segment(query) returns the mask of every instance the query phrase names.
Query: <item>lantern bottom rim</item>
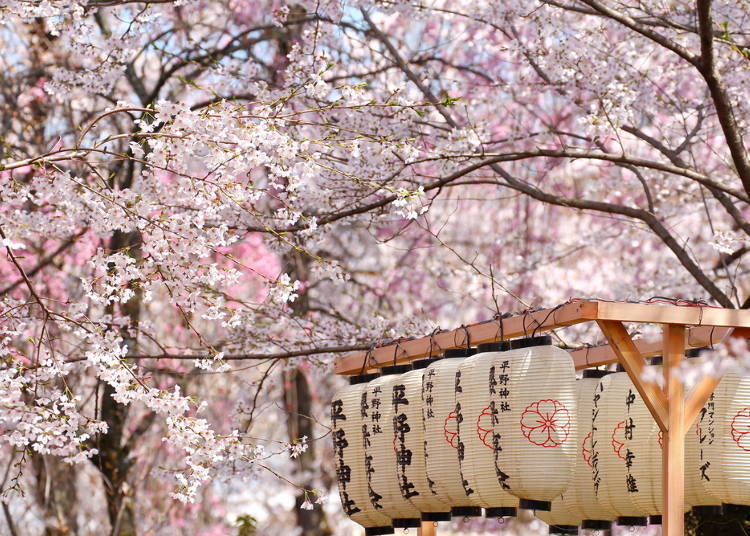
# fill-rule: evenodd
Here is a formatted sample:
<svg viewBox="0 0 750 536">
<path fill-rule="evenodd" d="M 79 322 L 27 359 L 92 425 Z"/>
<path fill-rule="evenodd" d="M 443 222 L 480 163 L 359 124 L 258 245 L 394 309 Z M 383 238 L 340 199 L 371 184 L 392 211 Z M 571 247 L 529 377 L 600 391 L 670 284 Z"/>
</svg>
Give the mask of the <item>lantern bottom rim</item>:
<svg viewBox="0 0 750 536">
<path fill-rule="evenodd" d="M 583 520 L 581 524 L 581 528 L 588 530 L 610 530 L 612 525 L 612 521 L 602 520 Z"/>
<path fill-rule="evenodd" d="M 617 524 L 623 526 L 648 526 L 648 517 L 628 516 L 621 516 L 617 518 Z"/>
<path fill-rule="evenodd" d="M 450 512 L 421 512 L 421 520 L 429 522 L 450 521 L 452 517 Z"/>
<path fill-rule="evenodd" d="M 578 534 L 578 527 L 571 525 L 549 525 L 549 531 L 550 535 L 557 534 L 563 535 L 570 534 Z"/>
<path fill-rule="evenodd" d="M 750 515 L 750 505 L 743 505 L 727 503 L 723 503 L 722 508 L 723 506 L 723 514 L 733 514 Z"/>
<path fill-rule="evenodd" d="M 697 505 L 692 507 L 692 511 L 699 515 L 720 516 L 724 514 L 724 510 L 722 505 Z"/>
<path fill-rule="evenodd" d="M 519 508 L 526 510 L 536 510 L 550 512 L 552 503 L 549 501 L 544 501 L 525 499 L 519 499 Z"/>
<path fill-rule="evenodd" d="M 393 528 L 421 528 L 421 520 L 418 518 L 392 518 L 392 524 Z"/>
<path fill-rule="evenodd" d="M 365 536 L 379 536 L 391 534 L 393 533 L 393 526 L 383 526 L 381 527 L 369 527 L 365 528 Z"/>
<path fill-rule="evenodd" d="M 517 509 L 514 507 L 493 507 L 491 508 L 485 508 L 485 517 L 488 518 L 511 517 L 515 517 L 517 514 Z"/>
<path fill-rule="evenodd" d="M 452 507 L 451 512 L 452 516 L 459 517 L 479 517 L 482 515 L 482 511 L 481 507 L 465 506 L 460 507 Z"/>
</svg>

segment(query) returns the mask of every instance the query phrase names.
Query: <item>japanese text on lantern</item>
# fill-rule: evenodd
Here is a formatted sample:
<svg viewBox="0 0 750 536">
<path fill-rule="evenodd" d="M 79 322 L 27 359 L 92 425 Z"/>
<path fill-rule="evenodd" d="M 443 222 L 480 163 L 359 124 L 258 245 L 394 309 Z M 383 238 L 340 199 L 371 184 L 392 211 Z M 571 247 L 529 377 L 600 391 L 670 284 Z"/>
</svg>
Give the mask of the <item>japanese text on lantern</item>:
<svg viewBox="0 0 750 536">
<path fill-rule="evenodd" d="M 403 410 L 402 406 L 410 405 L 406 395 L 406 386 L 402 384 L 393 386 L 393 398 L 392 400 L 394 412 L 393 420 L 394 432 L 397 445 L 396 447 L 397 465 L 402 496 L 407 499 L 419 495 L 419 492 L 415 490 L 415 485 L 409 480 L 406 468 L 412 464 L 412 451 L 406 447 L 406 436 L 412 430 L 408 421 L 408 416 Z"/>
<path fill-rule="evenodd" d="M 342 399 L 337 399 L 332 402 L 332 414 L 334 451 L 336 459 L 336 470 L 339 487 L 339 492 L 344 510 L 348 516 L 350 516 L 361 511 L 356 505 L 355 501 L 350 498 L 347 490 L 347 486 L 351 481 L 351 467 L 345 463 L 344 456 L 345 449 L 349 446 L 344 429 L 338 426 L 339 421 L 346 421 L 347 418 L 344 412 L 344 405 Z"/>
<path fill-rule="evenodd" d="M 594 393 L 592 409 L 592 431 L 591 452 L 590 465 L 592 469 L 592 478 L 594 487 L 595 495 L 598 495 L 601 479 L 600 471 L 598 466 L 599 458 L 599 452 L 598 447 L 599 441 L 597 438 L 597 419 L 600 412 L 598 404 L 604 391 L 603 385 L 600 381 Z"/>
<path fill-rule="evenodd" d="M 699 445 L 699 459 L 701 480 L 710 481 L 709 471 L 711 464 L 710 460 L 704 460 L 704 447 L 713 444 L 715 437 L 715 421 L 714 417 L 715 403 L 714 393 L 712 393 L 707 402 L 701 410 L 699 420 L 696 431 L 698 435 Z"/>
<path fill-rule="evenodd" d="M 368 492 L 372 505 L 377 509 L 383 509 L 380 501 L 383 497 L 372 488 L 372 473 L 374 472 L 373 461 L 373 457 L 371 453 L 371 432 L 367 420 L 370 407 L 368 403 L 368 390 L 364 390 L 361 396 L 360 410 L 363 421 L 362 427 L 363 445 L 365 452 L 365 469 L 367 477 L 368 488 Z M 380 387 L 377 387 L 379 392 Z"/>
<path fill-rule="evenodd" d="M 492 416 L 492 444 L 494 455 L 494 462 L 496 475 L 499 483 L 502 488 L 507 490 L 512 488 L 508 482 L 510 478 L 508 474 L 501 469 L 502 436 L 498 431 L 500 420 L 499 413 L 506 413 L 511 411 L 509 400 L 510 392 L 508 388 L 509 380 L 510 364 L 508 360 L 503 360 L 498 367 L 494 366 L 490 367 L 489 374 L 489 392 L 491 400 L 489 408 Z"/>
<path fill-rule="evenodd" d="M 460 402 L 456 402 L 455 408 L 456 422 L 456 429 L 458 436 L 458 456 L 459 462 L 463 462 L 465 455 L 465 445 L 460 432 L 460 426 L 464 419 Z M 463 470 L 461 464 L 459 464 L 459 471 L 462 481 L 462 485 L 466 495 L 468 496 L 474 493 L 473 489 L 471 488 L 467 479 L 463 475 Z M 462 370 L 458 369 L 455 374 L 455 379 L 454 390 L 456 394 L 464 392 L 461 385 Z"/>
<path fill-rule="evenodd" d="M 436 374 L 434 369 L 429 369 L 424 377 L 423 390 L 424 419 L 431 419 L 435 417 L 433 407 L 434 398 L 433 400 L 434 377 Z"/>
<path fill-rule="evenodd" d="M 624 459 L 627 472 L 626 479 L 627 491 L 630 493 L 638 493 L 637 481 L 634 475 L 632 474 L 631 469 L 636 458 L 635 454 L 629 448 L 631 443 L 634 438 L 635 424 L 631 415 L 631 406 L 636 402 L 636 396 L 630 388 L 625 400 L 626 406 L 626 418 L 624 422 L 623 431 L 625 447 Z M 622 454 L 620 457 L 623 458 Z"/>
<path fill-rule="evenodd" d="M 434 413 L 432 409 L 433 398 L 432 395 L 434 371 L 430 369 L 427 373 L 422 375 L 422 387 L 421 392 L 422 410 L 422 423 L 424 428 L 424 423 L 427 418 L 434 418 Z M 435 488 L 435 482 L 427 476 L 428 488 L 433 495 L 437 495 L 437 492 Z M 423 441 L 423 451 L 425 462 L 427 461 L 428 455 L 428 442 L 425 438 Z"/>
</svg>

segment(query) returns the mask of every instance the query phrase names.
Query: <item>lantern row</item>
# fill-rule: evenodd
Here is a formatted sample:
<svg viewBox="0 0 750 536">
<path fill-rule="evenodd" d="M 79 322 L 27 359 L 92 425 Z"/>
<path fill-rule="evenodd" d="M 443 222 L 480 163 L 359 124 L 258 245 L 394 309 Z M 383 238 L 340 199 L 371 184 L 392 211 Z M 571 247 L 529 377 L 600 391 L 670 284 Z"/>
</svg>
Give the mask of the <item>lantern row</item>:
<svg viewBox="0 0 750 536">
<path fill-rule="evenodd" d="M 576 534 L 579 526 L 586 529 L 610 529 L 613 522 L 634 526 L 660 522 L 662 499 L 662 438 L 659 429 L 626 373 L 587 369 L 578 381 L 569 353 L 552 345 L 550 337 L 534 337 L 446 351 L 443 356 L 380 369 L 381 373 L 353 376 L 350 385 L 337 393 L 332 403 L 333 439 L 340 496 L 345 513 L 365 528 L 366 536 L 392 533 L 395 528 L 419 527 L 421 521 L 448 521 L 453 516 L 515 517 L 517 509 L 529 509 L 550 526 L 550 533 Z M 729 373 L 705 405 L 686 438 L 686 507 L 720 512 L 723 504 L 750 506 L 750 379 Z"/>
</svg>

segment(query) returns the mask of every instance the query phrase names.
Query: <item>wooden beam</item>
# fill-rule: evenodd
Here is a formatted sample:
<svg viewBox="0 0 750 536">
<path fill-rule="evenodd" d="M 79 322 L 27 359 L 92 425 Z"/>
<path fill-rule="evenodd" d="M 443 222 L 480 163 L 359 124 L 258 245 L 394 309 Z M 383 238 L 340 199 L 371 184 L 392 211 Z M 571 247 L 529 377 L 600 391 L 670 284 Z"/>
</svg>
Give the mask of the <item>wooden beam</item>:
<svg viewBox="0 0 750 536">
<path fill-rule="evenodd" d="M 371 352 L 358 352 L 345 355 L 335 360 L 334 369 L 335 374 L 356 374 L 362 369 L 363 363 L 367 361 L 367 368 L 378 368 L 395 362 L 401 363 L 439 353 L 447 349 L 465 346 L 468 340 L 472 345 L 525 336 L 592 320 L 647 322 L 667 324 L 694 325 L 688 343 L 690 347 L 696 347 L 720 340 L 727 332 L 727 328 L 735 326 L 745 331 L 750 339 L 750 310 L 735 310 L 706 307 L 643 304 L 590 300 L 567 303 L 554 308 L 521 314 L 498 321 L 493 320 L 438 333 L 433 336 L 410 339 L 377 347 Z M 576 368 L 586 368 L 614 362 L 618 358 L 608 347 L 597 347 L 572 352 Z M 656 355 L 660 353 L 659 343 L 646 343 L 643 355 Z"/>
<path fill-rule="evenodd" d="M 638 350 L 634 342 L 621 322 L 615 321 L 597 321 L 601 329 L 624 368 L 662 431 L 666 431 L 667 425 L 667 400 L 663 391 L 654 382 L 647 382 L 642 379 L 642 374 L 646 364 L 645 360 Z"/>
<path fill-rule="evenodd" d="M 716 308 L 711 307 L 661 305 L 619 302 L 612 302 L 598 301 L 597 320 L 614 320 L 624 322 L 632 322 L 721 327 L 750 327 L 750 310 Z"/>
<path fill-rule="evenodd" d="M 662 473 L 663 490 L 662 527 L 664 536 L 684 536 L 684 455 L 685 433 L 690 424 L 686 426 L 684 388 L 681 380 L 676 373 L 676 369 L 685 357 L 685 326 L 669 324 L 663 327 L 664 349 L 664 365 L 663 369 L 665 384 L 664 388 L 667 399 L 668 426 L 664 434 L 664 440 L 662 452 L 663 462 Z"/>
<path fill-rule="evenodd" d="M 337 374 L 355 374 L 362 370 L 364 362 L 369 367 L 381 367 L 394 363 L 401 363 L 428 356 L 431 350 L 435 355 L 447 349 L 477 344 L 539 334 L 554 328 L 571 325 L 595 319 L 599 302 L 593 301 L 580 301 L 565 304 L 556 308 L 541 310 L 502 319 L 489 321 L 438 333 L 434 335 L 390 344 L 375 349 L 371 352 L 358 352 L 346 355 L 336 360 L 333 371 Z"/>
<path fill-rule="evenodd" d="M 578 349 L 570 352 L 575 366 L 577 370 L 601 366 L 618 362 L 618 357 L 609 344 Z M 716 328 L 707 326 L 688 328 L 687 348 L 696 348 L 713 345 L 723 340 L 732 328 Z M 663 342 L 661 338 L 656 340 L 639 339 L 634 342 L 640 354 L 644 357 L 650 357 L 663 354 Z M 750 330 L 745 330 L 746 338 L 750 338 Z M 734 330 L 735 335 L 740 330 Z"/>
</svg>

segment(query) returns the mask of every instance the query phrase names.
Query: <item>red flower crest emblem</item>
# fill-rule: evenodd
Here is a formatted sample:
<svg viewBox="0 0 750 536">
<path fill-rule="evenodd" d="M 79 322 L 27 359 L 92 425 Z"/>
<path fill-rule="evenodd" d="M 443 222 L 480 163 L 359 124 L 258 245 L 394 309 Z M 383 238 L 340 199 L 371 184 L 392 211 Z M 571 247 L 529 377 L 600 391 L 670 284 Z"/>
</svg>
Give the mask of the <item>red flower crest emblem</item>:
<svg viewBox="0 0 750 536">
<path fill-rule="evenodd" d="M 492 415 L 491 406 L 488 407 L 484 408 L 477 418 L 477 422 L 476 424 L 478 437 L 483 444 L 493 450 L 492 435 L 493 430 L 492 425 Z"/>
<path fill-rule="evenodd" d="M 444 422 L 444 436 L 446 440 L 450 445 L 453 449 L 458 449 L 458 432 L 457 415 L 455 409 L 449 413 Z"/>
<path fill-rule="evenodd" d="M 615 427 L 612 432 L 611 437 L 611 445 L 616 455 L 620 458 L 624 460 L 626 459 L 622 452 L 626 440 L 624 436 L 625 425 L 625 421 L 620 421 Z"/>
<path fill-rule="evenodd" d="M 583 459 L 587 464 L 588 466 L 594 468 L 591 461 L 593 453 L 592 444 L 592 432 L 589 432 L 584 438 L 582 442 L 581 449 L 581 454 Z"/>
<path fill-rule="evenodd" d="M 564 443 L 568 436 L 570 428 L 570 416 L 566 407 L 560 401 L 547 399 L 538 401 L 528 405 L 521 416 L 520 422 L 522 434 L 533 444 L 547 448 L 554 448 Z"/>
<path fill-rule="evenodd" d="M 732 438 L 739 448 L 745 451 L 750 451 L 750 408 L 744 408 L 736 414 L 731 424 L 731 434 Z"/>
</svg>

